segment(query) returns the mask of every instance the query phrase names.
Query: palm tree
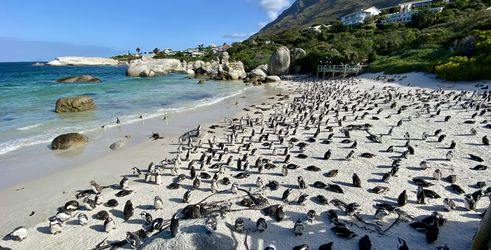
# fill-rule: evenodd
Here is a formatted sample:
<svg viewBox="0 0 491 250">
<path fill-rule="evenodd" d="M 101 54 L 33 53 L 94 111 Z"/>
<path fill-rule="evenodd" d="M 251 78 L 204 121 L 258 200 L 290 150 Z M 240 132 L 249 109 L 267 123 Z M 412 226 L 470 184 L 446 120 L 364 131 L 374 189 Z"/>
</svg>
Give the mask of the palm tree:
<svg viewBox="0 0 491 250">
<path fill-rule="evenodd" d="M 159 48 L 155 48 L 153 51 L 153 53 L 157 55 L 158 54 L 160 53 L 160 49 Z"/>
<path fill-rule="evenodd" d="M 137 54 L 140 55 L 141 50 L 138 46 L 136 49 Z"/>
</svg>

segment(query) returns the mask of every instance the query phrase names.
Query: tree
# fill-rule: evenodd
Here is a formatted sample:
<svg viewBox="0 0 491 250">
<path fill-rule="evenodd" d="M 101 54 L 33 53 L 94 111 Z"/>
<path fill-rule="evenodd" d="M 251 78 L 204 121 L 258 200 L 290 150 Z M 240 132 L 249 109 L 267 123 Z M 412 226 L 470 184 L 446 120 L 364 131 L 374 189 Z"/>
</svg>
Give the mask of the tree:
<svg viewBox="0 0 491 250">
<path fill-rule="evenodd" d="M 139 55 L 141 51 L 141 50 L 138 46 L 136 49 L 137 54 Z"/>
<path fill-rule="evenodd" d="M 159 48 L 155 48 L 153 51 L 154 54 L 159 54 L 160 53 L 160 49 Z"/>
<path fill-rule="evenodd" d="M 426 28 L 432 25 L 435 21 L 435 15 L 432 11 L 428 9 L 424 9 L 424 10 L 418 12 L 412 16 L 412 20 L 409 24 L 409 26 L 417 28 Z"/>
</svg>

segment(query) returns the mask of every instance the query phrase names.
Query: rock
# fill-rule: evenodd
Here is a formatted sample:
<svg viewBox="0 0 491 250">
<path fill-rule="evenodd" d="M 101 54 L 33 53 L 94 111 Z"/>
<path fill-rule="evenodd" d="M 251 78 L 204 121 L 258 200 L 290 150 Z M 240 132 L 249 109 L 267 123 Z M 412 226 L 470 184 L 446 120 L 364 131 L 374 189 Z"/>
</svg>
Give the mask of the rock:
<svg viewBox="0 0 491 250">
<path fill-rule="evenodd" d="M 225 72 L 226 78 L 232 80 L 236 80 L 243 79 L 247 76 L 243 63 L 239 61 L 239 62 L 232 63 L 228 63 L 223 65 L 223 69 Z"/>
<path fill-rule="evenodd" d="M 254 79 L 260 79 L 258 80 L 263 81 L 266 79 L 267 73 L 267 65 L 260 65 L 250 72 L 249 73 L 249 78 Z"/>
<path fill-rule="evenodd" d="M 122 139 L 123 140 L 119 140 L 110 145 L 110 149 L 113 150 L 117 150 L 125 146 L 126 144 L 126 140 Z"/>
<path fill-rule="evenodd" d="M 98 83 L 102 81 L 98 78 L 94 77 L 90 75 L 81 75 L 79 76 L 70 76 L 61 78 L 56 81 L 56 82 L 61 83 L 68 83 L 81 82 Z"/>
<path fill-rule="evenodd" d="M 54 66 L 91 66 L 108 65 L 113 66 L 118 65 L 118 61 L 110 58 L 94 57 L 82 57 L 69 56 L 65 57 L 58 57 L 51 61 L 47 63 L 47 65 Z"/>
<path fill-rule="evenodd" d="M 163 75 L 167 74 L 171 72 L 184 72 L 185 70 L 180 61 L 176 59 L 151 59 L 144 61 L 140 60 L 130 63 L 126 72 L 126 76 L 139 77 L 150 77 Z"/>
<path fill-rule="evenodd" d="M 220 56 L 220 63 L 223 64 L 227 64 L 229 61 L 230 57 L 228 52 L 225 51 L 221 53 Z"/>
<path fill-rule="evenodd" d="M 51 148 L 54 150 L 65 150 L 74 147 L 84 145 L 87 141 L 88 143 L 88 137 L 84 135 L 77 133 L 69 133 L 67 134 L 63 134 L 57 137 L 53 140 L 51 144 Z"/>
<path fill-rule="evenodd" d="M 198 82 L 198 84 L 204 84 L 205 82 L 205 80 L 204 79 L 200 79 Z"/>
<path fill-rule="evenodd" d="M 295 62 L 300 59 L 306 56 L 307 55 L 306 51 L 300 48 L 293 48 L 291 52 L 291 59 L 292 63 Z"/>
<path fill-rule="evenodd" d="M 158 237 L 150 238 L 145 244 L 141 250 L 197 250 L 201 249 L 212 250 L 235 249 L 238 248 L 234 239 L 231 235 L 223 234 L 217 231 L 210 233 L 209 232 L 204 219 L 196 219 L 192 220 L 181 220 L 179 223 L 179 232 L 174 238 Z M 218 220 L 217 228 L 228 228 L 222 220 Z"/>
<path fill-rule="evenodd" d="M 280 82 L 281 80 L 282 79 L 278 76 L 268 76 L 265 78 L 265 82 L 267 83 L 274 82 Z"/>
<path fill-rule="evenodd" d="M 285 46 L 281 46 L 283 47 L 280 47 L 274 52 L 269 61 L 268 68 L 268 73 L 271 75 L 283 75 L 287 73 L 288 73 L 290 65 L 290 53 L 289 49 Z"/>
<path fill-rule="evenodd" d="M 191 77 L 195 75 L 195 71 L 191 69 L 187 69 L 186 72 L 187 75 Z"/>
<path fill-rule="evenodd" d="M 192 68 L 194 70 L 196 70 L 200 68 L 204 68 L 202 69 L 206 68 L 206 63 L 203 61 L 199 60 L 194 62 L 193 61 Z"/>
<path fill-rule="evenodd" d="M 79 112 L 96 109 L 96 105 L 94 101 L 90 97 L 86 96 L 75 96 L 71 97 L 59 98 L 56 102 L 55 108 L 55 112 L 59 113 L 66 112 Z"/>
</svg>

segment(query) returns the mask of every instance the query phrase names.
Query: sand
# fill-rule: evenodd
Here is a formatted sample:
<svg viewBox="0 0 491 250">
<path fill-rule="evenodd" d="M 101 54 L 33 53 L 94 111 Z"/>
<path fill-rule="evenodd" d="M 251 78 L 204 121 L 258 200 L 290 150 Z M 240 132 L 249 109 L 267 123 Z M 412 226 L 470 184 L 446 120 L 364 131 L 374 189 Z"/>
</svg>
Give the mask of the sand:
<svg viewBox="0 0 491 250">
<path fill-rule="evenodd" d="M 410 249 L 432 249 L 445 243 L 452 249 L 468 249 L 481 219 L 480 214 L 489 206 L 489 199 L 485 196 L 478 202 L 476 211 L 466 211 L 462 196 L 449 191 L 447 182 L 430 180 L 435 185 L 430 188 L 444 197 L 453 198 L 459 207 L 455 211 L 445 212 L 442 205 L 442 199 L 428 200 L 426 205 L 416 204 L 416 186 L 409 181 L 414 177 L 430 177 L 435 169 L 440 169 L 444 176 L 456 173 L 458 183 L 468 194 L 477 191 L 472 186 L 478 181 L 484 181 L 489 185 L 491 181 L 489 170 L 483 171 L 470 170 L 476 163 L 468 160 L 468 152 L 484 158 L 484 165 L 489 165 L 491 158 L 488 147 L 479 145 L 481 136 L 490 135 L 490 130 L 483 127 L 480 122 L 489 118 L 489 114 L 476 118 L 477 124 L 471 125 L 462 123 L 471 114 L 458 109 L 446 110 L 445 105 L 439 118 L 430 118 L 426 115 L 416 116 L 411 109 L 399 116 L 386 107 L 377 115 L 373 109 L 365 120 L 353 123 L 369 123 L 373 125 L 371 133 L 384 134 L 402 118 L 411 116 L 412 120 L 395 129 L 391 136 L 384 137 L 384 144 L 367 143 L 365 131 L 353 131 L 350 139 L 358 142 L 355 156 L 350 162 L 342 159 L 352 150 L 339 142 L 344 139 L 332 117 L 328 126 L 334 126 L 333 143 L 328 145 L 319 143 L 331 133 L 322 130 L 316 142 L 309 145 L 303 153 L 310 157 L 303 159 L 293 157 L 300 153 L 296 147 L 290 150 L 292 163 L 300 165 L 299 169 L 290 171 L 289 176 L 281 177 L 282 155 L 272 155 L 272 150 L 258 145 L 258 153 L 248 159 L 252 165 L 260 155 L 277 163 L 278 169 L 264 171 L 261 176 L 265 184 L 272 180 L 280 182 L 280 188 L 274 192 L 266 188 L 261 191 L 271 204 L 284 204 L 286 217 L 283 221 L 277 222 L 255 210 L 231 212 L 218 221 L 217 231 L 210 235 L 203 233 L 202 226 L 205 220 L 181 221 L 181 231 L 220 240 L 221 249 L 246 249 L 245 240 L 249 249 L 262 249 L 270 244 L 279 249 L 290 249 L 294 246 L 306 243 L 313 249 L 333 240 L 335 249 L 357 249 L 360 237 L 366 234 L 370 236 L 374 249 L 395 249 L 398 237 L 404 238 Z M 132 166 L 145 170 L 149 163 L 176 156 L 177 131 L 175 136 L 167 136 L 162 140 L 148 141 L 113 152 L 101 158 L 89 161 L 85 164 L 28 182 L 9 187 L 0 191 L 2 225 L 0 233 L 4 235 L 17 226 L 24 225 L 30 230 L 28 238 L 22 242 L 7 240 L 0 241 L 1 246 L 16 249 L 90 249 L 106 238 L 109 242 L 124 239 L 127 231 L 133 232 L 142 228 L 143 221 L 139 215 L 141 211 L 148 211 L 156 218 L 170 219 L 173 214 L 187 205 L 181 201 L 183 194 L 192 184 L 192 180 L 186 178 L 181 189 L 171 190 L 165 187 L 175 178 L 167 169 L 163 175 L 163 185 L 147 184 L 134 177 L 130 177 L 130 189 L 135 191 L 125 198 L 118 198 L 119 206 L 115 209 L 99 206 L 93 211 L 80 211 L 90 216 L 101 210 L 107 210 L 115 220 L 117 229 L 109 234 L 103 232 L 103 222 L 91 218 L 87 226 L 79 226 L 75 217 L 64 224 L 61 234 L 50 236 L 47 218 L 56 214 L 56 209 L 73 198 L 77 190 L 90 188 L 89 181 L 94 180 L 103 185 L 118 184 L 123 175 L 130 175 Z M 336 198 L 348 203 L 355 202 L 360 203 L 359 216 L 370 223 L 378 223 L 383 230 L 392 224 L 397 216 L 392 214 L 381 221 L 374 220 L 375 202 L 396 202 L 398 196 L 403 190 L 407 190 L 410 202 L 401 209 L 415 218 L 421 218 L 437 211 L 443 214 L 448 221 L 440 230 L 440 236 L 435 243 L 428 245 L 423 234 L 409 227 L 407 222 L 400 222 L 384 233 L 379 233 L 371 226 L 363 224 L 332 205 L 320 205 L 315 200 L 316 195 L 321 194 L 331 200 Z M 418 89 L 476 90 L 475 83 L 452 83 L 441 81 L 420 73 L 412 73 L 402 79 L 397 77 L 394 82 L 376 81 L 374 74 L 358 76 L 350 89 L 382 94 L 387 86 L 398 88 L 400 92 L 414 92 Z M 289 93 L 289 102 L 307 86 L 294 82 L 284 82 L 281 89 L 270 86 L 257 98 L 243 98 L 231 99 L 226 102 L 231 106 L 238 99 L 240 104 L 228 117 L 240 118 L 245 116 L 258 117 L 252 104 L 271 109 L 264 112 L 266 121 L 272 112 L 283 112 L 280 105 L 272 106 L 280 97 L 275 95 Z M 410 133 L 415 153 L 404 160 L 397 176 L 392 177 L 389 183 L 380 182 L 381 176 L 390 170 L 391 163 L 404 149 L 404 132 Z M 337 237 L 332 231 L 326 213 L 327 209 L 336 209 L 342 221 L 347 222 L 358 237 L 348 240 Z M 225 175 L 245 189 L 256 191 L 257 169 L 251 169 L 251 176 L 245 179 L 235 179 L 235 161 Z M 310 195 L 304 205 L 285 204 L 280 198 L 285 188 L 292 188 L 291 201 L 303 193 Z M 210 180 L 203 180 L 200 189 L 193 192 L 190 202 L 195 203 L 210 195 Z M 344 189 L 343 195 L 312 187 L 313 183 L 318 180 L 331 184 L 338 184 Z M 234 195 L 229 191 L 212 196 L 208 201 L 231 200 L 233 209 L 243 209 L 234 198 L 244 194 Z M 168 230 L 146 241 L 146 248 L 155 249 L 170 237 Z M 447 136 L 443 143 L 432 142 L 437 138 L 431 138 L 426 141 L 420 140 L 423 130 L 430 134 L 441 128 Z M 121 211 L 129 198 L 135 206 L 135 215 L 129 222 L 123 222 Z M 213 121 L 191 123 L 183 131 L 193 128 L 200 124 L 206 131 L 212 123 L 225 127 L 230 123 L 221 118 Z M 248 236 L 234 232 L 231 228 L 237 218 L 244 218 Z M 305 233 L 301 236 L 294 236 L 292 230 L 295 220 L 304 219 Z M 457 148 L 453 152 L 455 156 L 450 162 L 445 160 L 446 148 L 452 140 L 457 141 Z M 263 216 L 269 224 L 265 233 L 255 232 L 255 221 Z M 299 128 L 295 137 L 303 141 L 313 135 L 316 129 L 306 130 Z M 228 132 L 219 127 L 208 138 L 216 136 L 218 142 L 225 142 Z M 153 198 L 156 194 L 164 199 L 165 210 L 153 210 Z M 378 185 L 390 187 L 389 191 L 383 194 L 374 194 L 366 191 Z M 356 172 L 362 180 L 362 189 L 351 186 L 351 175 Z M 297 188 L 297 176 L 302 176 L 309 187 L 305 191 Z M 312 223 L 306 221 L 306 212 L 312 209 L 318 214 Z M 107 189 L 102 193 L 105 199 L 111 199 L 118 190 Z M 333 178 L 327 178 L 322 174 L 337 168 L 340 174 Z M 432 168 L 423 170 L 418 167 L 422 160 L 430 161 Z M 193 243 L 192 237 L 182 237 L 182 245 L 191 247 Z M 303 169 L 311 164 L 321 168 L 321 172 L 310 172 Z M 333 156 L 327 161 L 321 159 L 327 149 L 331 149 Z M 187 162 L 183 162 L 178 173 L 188 175 Z M 375 154 L 374 158 L 368 159 L 358 156 L 366 151 Z M 390 145 L 396 146 L 393 154 L 382 152 Z M 452 116 L 449 122 L 440 122 L 446 114 Z M 470 136 L 470 127 L 477 130 L 477 136 Z M 398 105 L 410 104 L 409 100 L 400 100 Z M 230 186 L 219 185 L 219 190 L 228 190 Z M 348 125 L 354 116 L 346 114 Z M 196 160 L 202 153 L 197 153 L 191 156 Z M 371 120 L 370 116 L 377 116 L 381 120 Z M 211 175 L 217 171 L 206 168 Z M 256 133 L 262 126 L 255 126 Z M 244 134 L 251 134 L 249 127 Z M 252 111 L 243 111 L 244 106 Z M 390 113 L 392 118 L 385 119 Z M 36 213 L 29 217 L 32 210 Z M 491 82 L 480 82 L 487 85 Z"/>
</svg>

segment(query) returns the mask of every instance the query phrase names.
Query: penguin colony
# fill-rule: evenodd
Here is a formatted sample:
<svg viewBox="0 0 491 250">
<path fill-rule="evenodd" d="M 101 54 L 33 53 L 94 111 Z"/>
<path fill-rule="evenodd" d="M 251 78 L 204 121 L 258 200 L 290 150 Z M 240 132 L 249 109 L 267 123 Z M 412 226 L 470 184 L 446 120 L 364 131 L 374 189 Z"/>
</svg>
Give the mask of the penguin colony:
<svg viewBox="0 0 491 250">
<path fill-rule="evenodd" d="M 458 91 L 403 88 L 387 85 L 360 88 L 361 81 L 354 79 L 340 80 L 302 80 L 292 96 L 278 94 L 270 98 L 271 102 L 246 107 L 247 114 L 239 118 L 226 119 L 218 125 L 211 126 L 209 131 L 221 129 L 224 133 L 210 133 L 207 139 L 198 138 L 204 131 L 201 126 L 179 138 L 176 154 L 148 167 L 135 167 L 116 184 L 90 181 L 86 190 L 80 191 L 46 222 L 50 235 L 62 234 L 67 221 L 74 221 L 78 226 L 101 225 L 103 233 L 110 234 L 117 230 L 118 225 L 139 218 L 136 229 L 117 236 L 118 241 L 107 241 L 107 236 L 93 249 L 111 249 L 121 247 L 139 248 L 150 239 L 170 233 L 170 239 L 180 234 L 179 225 L 183 220 L 202 219 L 209 233 L 213 234 L 224 220 L 230 224 L 235 234 L 251 238 L 280 239 L 286 234 L 297 239 L 298 245 L 276 247 L 272 244 L 263 249 L 336 249 L 337 244 L 362 249 L 413 249 L 410 242 L 425 242 L 426 249 L 448 249 L 447 242 L 439 240 L 449 222 L 446 215 L 482 217 L 491 198 L 491 189 L 487 185 L 491 179 L 488 167 L 491 149 L 489 142 L 491 127 L 491 93 L 487 91 Z M 133 186 L 150 184 L 155 189 L 172 189 L 173 198 L 149 194 L 147 204 L 132 204 Z M 29 229 L 18 227 L 5 237 L 15 241 L 29 240 Z M 180 203 L 181 208 L 168 219 L 158 216 L 170 201 Z M 390 232 L 392 227 L 404 227 L 407 232 L 403 235 L 395 235 Z M 405 211 L 409 207 L 419 208 L 419 214 L 411 214 Z M 463 144 L 472 146 L 473 151 L 463 151 L 458 148 Z M 442 129 L 441 124 L 452 124 L 453 130 Z M 470 172 L 473 179 L 462 179 L 462 174 Z M 287 176 L 295 176 L 295 182 L 285 182 Z M 360 204 L 372 206 L 372 210 L 362 210 Z M 286 221 L 290 225 L 289 234 L 283 229 Z M 423 133 L 414 135 L 415 128 Z M 248 212 L 236 215 L 240 210 Z M 215 199 L 203 198 L 210 195 Z M 452 164 L 459 159 L 459 165 Z"/>
</svg>

